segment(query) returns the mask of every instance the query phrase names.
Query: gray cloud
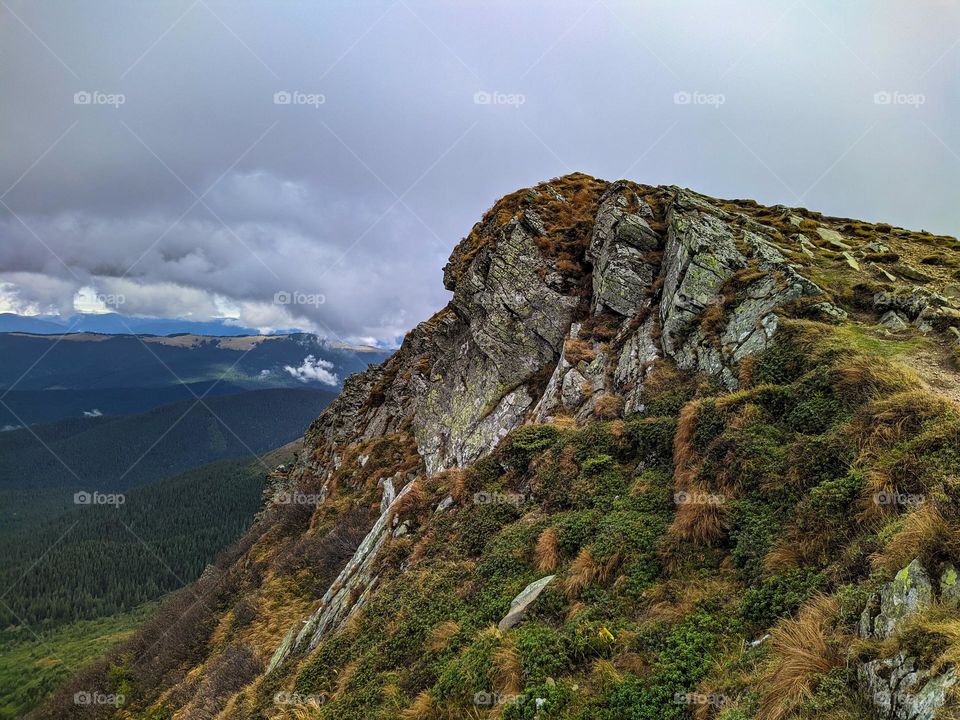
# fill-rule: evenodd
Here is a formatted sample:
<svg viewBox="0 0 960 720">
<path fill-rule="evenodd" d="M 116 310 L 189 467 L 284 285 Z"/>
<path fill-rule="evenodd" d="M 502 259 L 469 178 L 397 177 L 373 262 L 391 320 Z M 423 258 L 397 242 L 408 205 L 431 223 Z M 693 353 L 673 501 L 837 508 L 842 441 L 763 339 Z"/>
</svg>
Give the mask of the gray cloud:
<svg viewBox="0 0 960 720">
<path fill-rule="evenodd" d="M 909 3 L 752 2 L 643 4 L 621 1 L 541 3 L 275 3 L 175 2 L 151 4 L 8 1 L 0 28 L 0 121 L 11 141 L 0 147 L 0 308 L 69 314 L 81 288 L 123 299 L 121 313 L 199 318 L 230 316 L 261 329 L 302 326 L 332 337 L 390 342 L 445 303 L 440 271 L 451 249 L 496 198 L 517 188 L 576 169 L 604 177 L 683 185 L 722 197 L 745 197 L 954 234 L 960 224 L 954 195 L 960 169 L 958 3 L 931 0 Z M 290 104 L 274 104 L 275 92 L 297 93 Z"/>
</svg>

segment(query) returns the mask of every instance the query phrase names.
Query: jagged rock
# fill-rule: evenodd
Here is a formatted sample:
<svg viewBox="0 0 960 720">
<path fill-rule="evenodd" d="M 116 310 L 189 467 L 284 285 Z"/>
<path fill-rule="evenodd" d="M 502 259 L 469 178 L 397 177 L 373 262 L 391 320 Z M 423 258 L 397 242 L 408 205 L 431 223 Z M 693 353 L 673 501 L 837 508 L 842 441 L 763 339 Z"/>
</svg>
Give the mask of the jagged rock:
<svg viewBox="0 0 960 720">
<path fill-rule="evenodd" d="M 875 271 L 879 273 L 883 278 L 889 282 L 896 282 L 897 278 L 881 266 L 875 263 L 871 263 L 871 264 Z"/>
<path fill-rule="evenodd" d="M 833 248 L 842 251 L 848 251 L 852 249 L 852 246 L 843 241 L 843 237 L 838 231 L 823 227 L 818 227 L 816 230 L 821 239 Z"/>
<path fill-rule="evenodd" d="M 902 314 L 909 320 L 915 320 L 930 304 L 931 293 L 921 288 L 914 288 L 912 292 L 902 289 L 891 293 L 883 292 L 876 295 L 873 302 L 874 308 L 878 313 L 885 313 L 892 310 Z"/>
<path fill-rule="evenodd" d="M 290 653 L 306 645 L 310 649 L 316 646 L 326 633 L 336 630 L 355 612 L 361 607 L 376 581 L 371 574 L 371 567 L 388 533 L 391 508 L 416 484 L 410 482 L 396 495 L 357 548 L 355 552 L 321 599 L 317 610 L 302 624 L 293 641 L 286 637 L 269 662 L 271 670 L 280 665 Z M 287 634 L 292 638 L 295 627 Z M 385 483 L 384 496 L 387 492 Z"/>
<path fill-rule="evenodd" d="M 889 246 L 879 242 L 875 241 L 869 243 L 861 248 L 862 253 L 875 254 L 881 254 L 889 252 L 890 250 Z"/>
<path fill-rule="evenodd" d="M 858 678 L 881 716 L 889 720 L 934 720 L 938 710 L 946 703 L 947 693 L 958 680 L 952 668 L 935 675 L 927 668 L 920 667 L 916 658 L 908 655 L 905 651 L 898 651 L 893 656 L 860 663 L 857 669 Z M 883 640 L 893 636 L 907 618 L 930 607 L 933 601 L 933 590 L 930 578 L 918 560 L 914 560 L 872 597 L 861 615 L 858 633 L 865 639 Z M 955 571 L 952 580 L 956 585 Z"/>
<path fill-rule="evenodd" d="M 668 233 L 663 272 L 664 282 L 660 312 L 663 350 L 683 369 L 694 369 L 719 377 L 731 390 L 739 386 L 734 367 L 746 355 L 763 349 L 777 331 L 778 321 L 775 311 L 798 297 L 823 295 L 821 288 L 799 274 L 767 240 L 756 233 L 745 231 L 743 239 L 750 253 L 750 259 L 740 249 L 729 225 L 720 218 L 720 211 L 699 199 L 693 201 L 682 191 L 668 217 Z M 746 268 L 751 257 L 765 274 L 748 286 L 743 300 L 730 311 L 718 345 L 706 338 L 697 321 L 708 305 L 721 302 L 721 288 L 737 271 Z"/>
<path fill-rule="evenodd" d="M 871 620 L 867 618 L 871 635 L 883 639 L 889 637 L 897 628 L 904 618 L 930 606 L 933 596 L 930 578 L 918 560 L 914 560 L 906 567 L 899 571 L 893 580 L 882 588 L 879 595 L 879 613 Z"/>
<path fill-rule="evenodd" d="M 659 248 L 660 240 L 647 222 L 653 215 L 651 208 L 625 183 L 614 183 L 600 200 L 592 241 L 587 254 L 594 266 L 593 279 L 594 299 L 598 307 L 608 307 L 623 315 L 631 315 L 639 308 L 649 304 L 647 292 L 653 283 L 656 268 L 647 258 L 648 253 Z"/>
<path fill-rule="evenodd" d="M 894 310 L 889 310 L 880 319 L 879 324 L 892 330 L 897 331 L 907 330 L 910 326 L 908 319 L 901 313 Z"/>
<path fill-rule="evenodd" d="M 808 311 L 810 315 L 824 322 L 835 324 L 841 323 L 849 317 L 846 311 L 830 302 L 815 303 L 809 307 Z"/>
<path fill-rule="evenodd" d="M 932 677 L 926 672 L 916 667 L 916 659 L 901 651 L 892 657 L 865 663 L 857 671 L 866 688 L 867 694 L 882 717 L 889 720 L 934 720 L 939 709 L 945 704 L 948 690 L 956 683 L 956 675 L 952 669 Z"/>
<path fill-rule="evenodd" d="M 659 347 L 653 335 L 656 324 L 656 317 L 652 315 L 625 342 L 615 373 L 615 379 L 624 396 L 625 402 L 624 412 L 628 414 L 640 412 L 644 409 L 641 401 L 642 397 L 643 381 L 660 355 Z"/>
<path fill-rule="evenodd" d="M 493 448 L 503 435 L 519 425 L 535 401 L 522 384 L 545 366 L 556 364 L 578 300 L 551 286 L 548 268 L 526 227 L 512 220 L 499 231 L 496 244 L 481 249 L 464 273 L 457 278 L 451 307 L 458 321 L 447 335 L 442 336 L 435 350 L 435 364 L 445 369 L 443 375 L 431 379 L 415 399 L 414 427 L 418 445 L 429 472 L 467 464 Z M 504 387 L 514 389 L 504 395 Z"/>
<path fill-rule="evenodd" d="M 848 252 L 843 252 L 842 256 L 849 267 L 854 270 L 858 272 L 860 271 L 860 266 L 856 259 Z"/>
<path fill-rule="evenodd" d="M 554 575 L 549 575 L 530 584 L 519 594 L 511 602 L 509 613 L 498 623 L 498 629 L 502 631 L 512 628 L 522 620 L 529 608 L 536 600 L 545 588 L 555 577 Z"/>
<path fill-rule="evenodd" d="M 926 283 L 932 281 L 931 277 L 908 264 L 901 262 L 890 266 L 891 270 L 902 277 L 915 282 Z"/>
<path fill-rule="evenodd" d="M 452 496 L 448 495 L 439 503 L 435 510 L 436 514 L 444 511 L 451 507 L 454 503 L 454 500 Z"/>
</svg>

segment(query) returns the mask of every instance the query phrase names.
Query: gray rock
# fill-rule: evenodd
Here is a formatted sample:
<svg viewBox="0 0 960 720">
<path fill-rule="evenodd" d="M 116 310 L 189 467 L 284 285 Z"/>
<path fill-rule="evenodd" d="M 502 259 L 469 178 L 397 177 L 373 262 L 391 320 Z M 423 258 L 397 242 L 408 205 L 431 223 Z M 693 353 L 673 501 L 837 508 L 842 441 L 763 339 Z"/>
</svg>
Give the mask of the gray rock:
<svg viewBox="0 0 960 720">
<path fill-rule="evenodd" d="M 939 710 L 946 704 L 949 690 L 956 684 L 957 678 L 952 668 L 935 675 L 927 668 L 918 667 L 917 659 L 899 650 L 893 656 L 860 663 L 857 667 L 858 679 L 881 716 L 889 720 L 934 720 Z M 930 607 L 933 601 L 932 587 L 929 576 L 918 560 L 914 560 L 870 599 L 860 619 L 859 632 L 862 638 L 880 640 L 892 637 L 907 618 Z M 956 572 L 947 567 L 941 579 L 941 588 L 946 583 L 952 593 L 957 583 Z"/>
<path fill-rule="evenodd" d="M 890 266 L 891 271 L 900 276 L 912 281 L 924 283 L 930 282 L 932 278 L 909 264 L 903 262 L 895 263 Z"/>
<path fill-rule="evenodd" d="M 819 296 L 824 294 L 818 286 L 799 274 L 772 245 L 768 238 L 752 231 L 744 231 L 739 247 L 728 221 L 724 221 L 720 212 L 701 199 L 689 202 L 689 195 L 681 192 L 668 217 L 668 236 L 663 270 L 664 282 L 660 311 L 662 330 L 661 344 L 664 354 L 673 358 L 681 369 L 697 370 L 719 377 L 729 389 L 739 386 L 735 367 L 746 355 L 760 351 L 767 346 L 778 327 L 777 310 L 800 296 Z M 744 298 L 727 313 L 725 327 L 717 343 L 705 337 L 699 325 L 699 317 L 709 305 L 721 302 L 721 289 L 736 271 L 746 267 L 751 258 L 764 274 L 741 292 Z M 749 256 L 740 251 L 749 249 Z"/>
<path fill-rule="evenodd" d="M 889 310 L 879 319 L 879 324 L 892 330 L 897 331 L 907 330 L 910 327 L 909 320 L 900 312 L 893 310 Z"/>
<path fill-rule="evenodd" d="M 846 311 L 830 302 L 824 302 L 815 304 L 810 306 L 809 310 L 812 316 L 822 321 L 835 324 L 839 324 L 847 319 L 848 315 Z"/>
<path fill-rule="evenodd" d="M 823 241 L 834 249 L 841 251 L 848 251 L 852 249 L 852 246 L 843 241 L 843 237 L 838 231 L 823 227 L 818 227 L 816 231 Z"/>
<path fill-rule="evenodd" d="M 910 320 L 915 320 L 930 304 L 932 294 L 922 288 L 915 288 L 911 291 L 904 288 L 900 288 L 893 292 L 882 292 L 877 294 L 873 301 L 874 309 L 881 314 L 892 310 L 900 313 Z"/>
<path fill-rule="evenodd" d="M 612 185 L 601 198 L 591 243 L 586 256 L 594 264 L 593 281 L 594 300 L 598 307 L 608 307 L 623 315 L 631 315 L 639 308 L 650 304 L 646 294 L 653 283 L 656 268 L 646 259 L 648 253 L 659 248 L 661 240 L 646 222 L 653 214 L 649 206 L 625 183 L 619 182 Z"/>
<path fill-rule="evenodd" d="M 502 631 L 512 628 L 520 622 L 526 614 L 529 608 L 536 600 L 545 588 L 555 577 L 555 575 L 549 575 L 530 584 L 519 594 L 511 602 L 510 609 L 506 616 L 498 623 L 498 629 Z"/>
<path fill-rule="evenodd" d="M 450 333 L 441 335 L 434 349 L 437 365 L 445 371 L 431 378 L 412 400 L 414 433 L 430 474 L 449 467 L 466 465 L 494 447 L 505 434 L 519 425 L 535 403 L 523 383 L 542 368 L 557 363 L 577 299 L 552 287 L 546 264 L 525 226 L 512 220 L 499 230 L 496 245 L 481 250 L 463 275 L 457 278 L 451 307 L 457 320 L 451 324 Z"/>
<path fill-rule="evenodd" d="M 454 503 L 454 500 L 452 496 L 448 495 L 439 503 L 435 510 L 435 513 L 439 513 L 444 511 L 451 507 Z"/>
<path fill-rule="evenodd" d="M 615 380 L 625 399 L 624 411 L 626 415 L 642 412 L 644 408 L 641 401 L 644 381 L 652 368 L 653 363 L 660 357 L 660 350 L 652 335 L 656 322 L 656 316 L 652 315 L 626 340 L 615 370 Z"/>
</svg>

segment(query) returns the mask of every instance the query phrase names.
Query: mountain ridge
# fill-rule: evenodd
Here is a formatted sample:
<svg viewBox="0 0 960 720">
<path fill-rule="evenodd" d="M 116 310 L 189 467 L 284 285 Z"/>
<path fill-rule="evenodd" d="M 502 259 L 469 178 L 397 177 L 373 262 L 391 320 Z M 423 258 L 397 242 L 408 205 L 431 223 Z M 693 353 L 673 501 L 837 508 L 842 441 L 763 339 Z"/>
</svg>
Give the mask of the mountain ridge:
<svg viewBox="0 0 960 720">
<path fill-rule="evenodd" d="M 309 428 L 296 464 L 283 472 L 258 523 L 190 592 L 212 597 L 214 610 L 184 613 L 184 593 L 112 659 L 135 712 L 230 718 L 479 717 L 722 718 L 856 718 L 895 707 L 922 719 L 955 702 L 942 642 L 908 654 L 920 637 L 950 637 L 950 549 L 960 536 L 956 495 L 949 471 L 960 472 L 960 459 L 947 450 L 960 431 L 956 406 L 926 392 L 922 380 L 889 361 L 933 343 L 955 348 L 959 325 L 957 240 L 746 201 L 720 201 L 680 188 L 603 181 L 575 173 L 503 197 L 454 249 L 443 280 L 454 295 L 448 306 L 410 332 L 394 356 L 347 379 L 340 394 Z M 61 693 L 116 689 L 106 663 L 73 680 Z M 183 619 L 207 644 L 167 638 L 163 628 Z M 894 580 L 908 569 L 916 585 L 933 588 L 919 602 Z M 906 493 L 933 499 L 921 508 L 876 500 Z M 55 701 L 35 717 L 66 717 L 67 707 Z M 918 688 L 906 695 L 890 674 Z M 899 647 L 880 643 L 896 631 Z M 288 499 L 313 497 L 305 508 Z"/>
</svg>

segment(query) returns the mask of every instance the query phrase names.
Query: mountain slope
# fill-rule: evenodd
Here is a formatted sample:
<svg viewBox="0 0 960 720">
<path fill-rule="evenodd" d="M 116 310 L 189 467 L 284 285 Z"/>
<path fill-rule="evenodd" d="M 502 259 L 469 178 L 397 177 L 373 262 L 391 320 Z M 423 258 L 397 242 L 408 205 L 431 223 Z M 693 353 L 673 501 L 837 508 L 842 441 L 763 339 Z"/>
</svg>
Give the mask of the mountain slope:
<svg viewBox="0 0 960 720">
<path fill-rule="evenodd" d="M 36 717 L 406 718 L 797 718 L 932 717 L 936 708 L 954 705 L 959 593 L 951 560 L 960 546 L 960 412 L 897 362 L 898 356 L 929 357 L 954 344 L 960 317 L 954 298 L 957 240 L 741 201 L 719 201 L 679 188 L 605 182 L 577 174 L 508 195 L 496 204 L 456 248 L 444 275 L 453 297 L 448 307 L 412 331 L 392 358 L 355 376 L 309 430 L 297 463 L 265 512 L 240 543 L 111 658 L 73 679 Z M 125 692 L 125 708 L 71 706 L 73 692 Z"/>
</svg>

